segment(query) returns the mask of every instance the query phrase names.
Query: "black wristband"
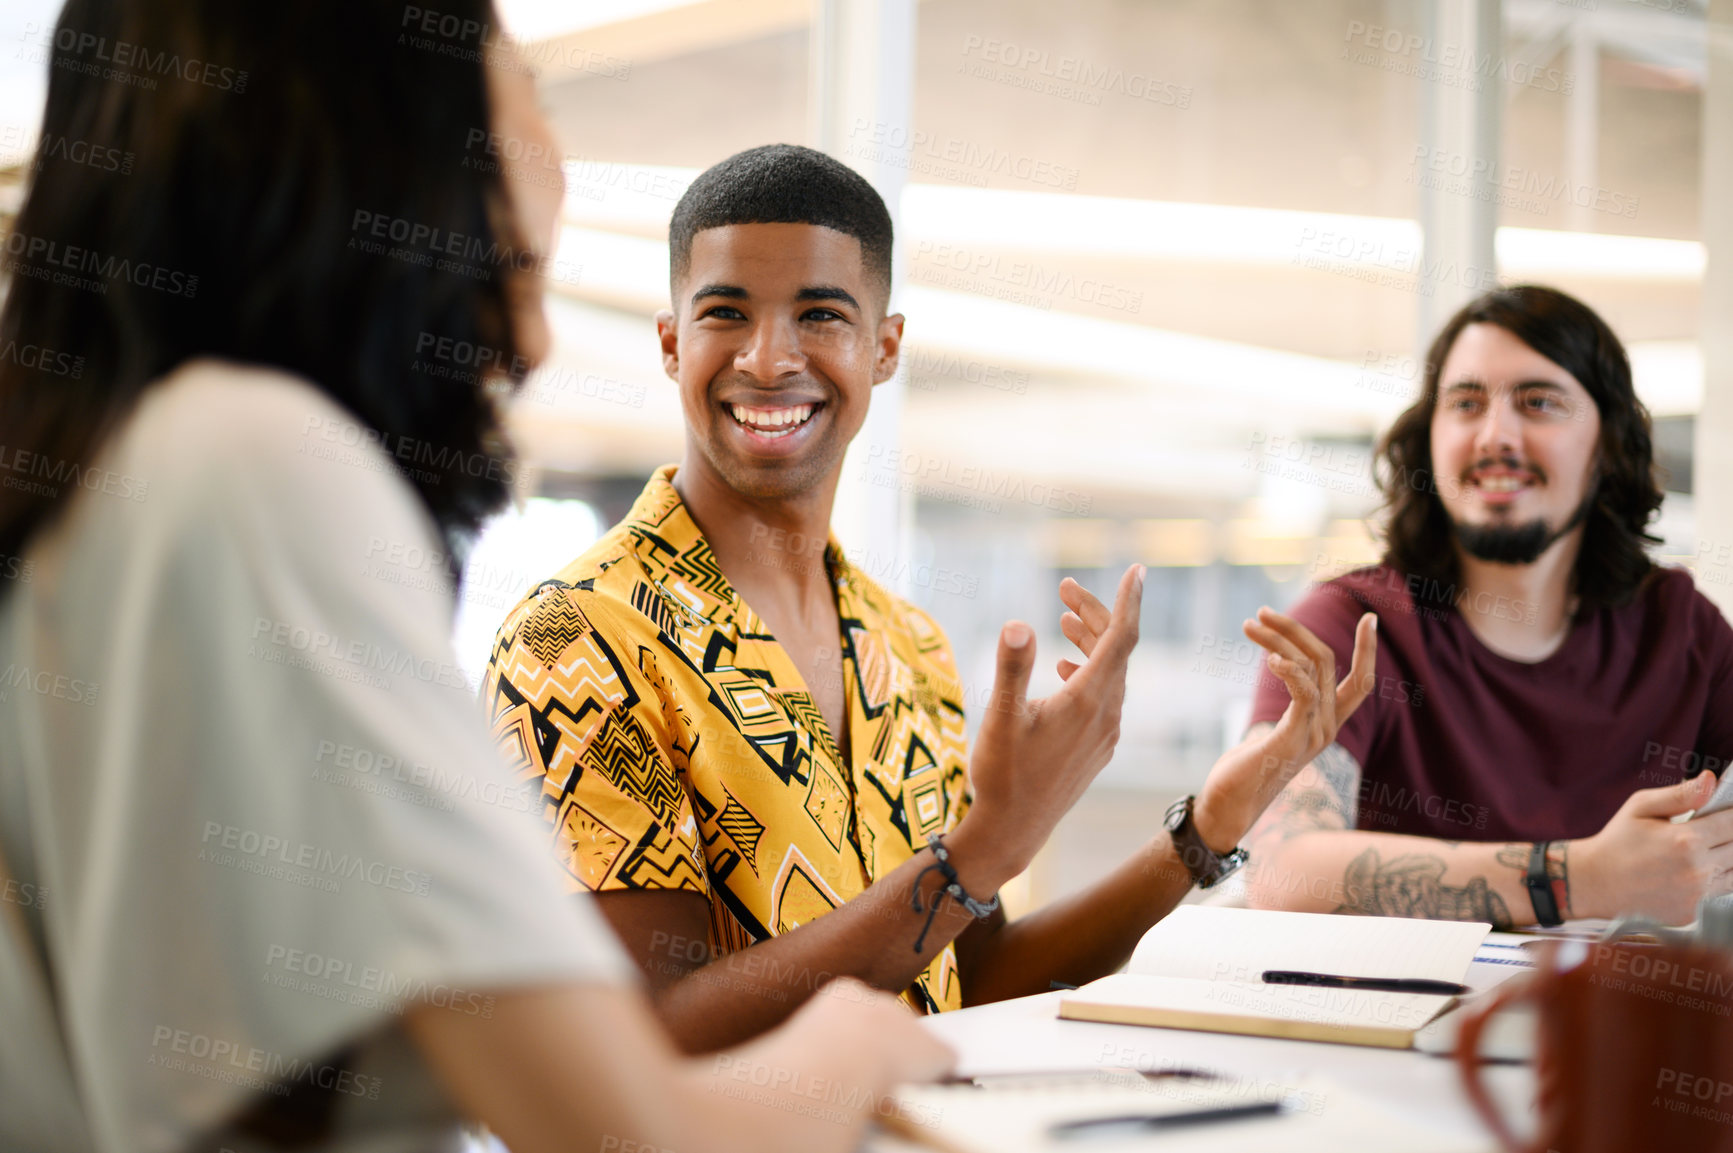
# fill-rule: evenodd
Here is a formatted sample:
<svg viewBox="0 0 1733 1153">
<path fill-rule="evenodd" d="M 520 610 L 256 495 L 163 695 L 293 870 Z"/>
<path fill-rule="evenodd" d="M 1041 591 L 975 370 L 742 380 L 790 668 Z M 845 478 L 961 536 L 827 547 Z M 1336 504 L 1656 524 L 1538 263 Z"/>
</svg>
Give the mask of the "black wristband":
<svg viewBox="0 0 1733 1153">
<path fill-rule="evenodd" d="M 1535 843 L 1532 849 L 1524 882 L 1530 897 L 1537 923 L 1542 927 L 1554 927 L 1563 923 L 1557 896 L 1548 871 L 1547 852 L 1550 842 L 1543 841 Z"/>
</svg>

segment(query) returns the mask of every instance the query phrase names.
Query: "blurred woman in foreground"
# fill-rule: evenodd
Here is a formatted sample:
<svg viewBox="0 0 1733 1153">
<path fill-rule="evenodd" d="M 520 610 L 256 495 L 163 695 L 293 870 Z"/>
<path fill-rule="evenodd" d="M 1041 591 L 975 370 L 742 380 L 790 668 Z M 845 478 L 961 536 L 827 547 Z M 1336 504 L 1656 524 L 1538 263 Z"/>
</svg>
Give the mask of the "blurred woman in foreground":
<svg viewBox="0 0 1733 1153">
<path fill-rule="evenodd" d="M 524 62 L 498 40 L 488 0 L 446 0 L 439 13 L 369 0 L 70 0 L 53 35 L 50 89 L 35 182 L 2 252 L 11 287 L 0 318 L 0 1028 L 0 1147 L 79 1150 L 427 1149 L 455 1141 L 461 1116 L 485 1122 L 517 1153 L 559 1148 L 847 1150 L 890 1083 L 938 1074 L 949 1057 L 888 999 L 846 984 L 746 1051 L 685 1063 L 654 1026 L 635 972 L 587 901 L 555 871 L 532 819 L 538 796 L 506 777 L 451 648 L 450 556 L 507 497 L 513 467 L 494 406 L 548 349 L 538 280 L 562 198 L 557 167 L 522 168 L 510 156 L 557 155 Z"/>
</svg>

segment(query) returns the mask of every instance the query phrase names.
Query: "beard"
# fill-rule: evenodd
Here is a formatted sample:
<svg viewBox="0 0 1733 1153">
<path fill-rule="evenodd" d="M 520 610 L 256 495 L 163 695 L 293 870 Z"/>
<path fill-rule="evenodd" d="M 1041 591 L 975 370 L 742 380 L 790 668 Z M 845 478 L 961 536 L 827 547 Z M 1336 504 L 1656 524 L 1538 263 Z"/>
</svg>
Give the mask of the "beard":
<svg viewBox="0 0 1733 1153">
<path fill-rule="evenodd" d="M 1535 563 L 1552 544 L 1584 522 L 1593 502 L 1595 493 L 1591 490 L 1564 524 L 1554 529 L 1542 518 L 1520 524 L 1468 524 L 1452 520 L 1452 528 L 1456 541 L 1469 555 L 1486 562 L 1507 565 L 1525 565 Z"/>
</svg>

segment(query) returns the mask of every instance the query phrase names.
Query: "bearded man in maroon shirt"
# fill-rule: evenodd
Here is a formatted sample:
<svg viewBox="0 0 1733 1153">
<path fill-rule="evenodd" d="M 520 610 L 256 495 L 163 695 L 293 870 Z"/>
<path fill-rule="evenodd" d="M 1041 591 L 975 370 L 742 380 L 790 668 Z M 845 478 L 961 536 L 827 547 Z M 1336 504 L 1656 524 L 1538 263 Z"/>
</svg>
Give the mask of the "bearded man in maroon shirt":
<svg viewBox="0 0 1733 1153">
<path fill-rule="evenodd" d="M 1422 395 L 1394 424 L 1378 450 L 1386 516 L 1384 560 L 1314 588 L 1290 613 L 1347 660 L 1360 614 L 1377 612 L 1379 688 L 1267 811 L 1249 838 L 1248 894 L 1258 907 L 1489 921 L 1499 927 L 1642 912 L 1673 923 L 1689 921 L 1701 896 L 1726 890 L 1733 865 L 1733 809 L 1677 824 L 1673 819 L 1706 803 L 1733 751 L 1733 629 L 1685 571 L 1657 566 L 1645 551 L 1662 494 L 1654 476 L 1650 427 L 1621 344 L 1599 315 L 1564 293 L 1533 286 L 1499 289 L 1470 302 L 1442 329 L 1429 354 Z M 1266 675 L 1253 702 L 1253 729 L 1280 717 L 1288 692 Z"/>
</svg>

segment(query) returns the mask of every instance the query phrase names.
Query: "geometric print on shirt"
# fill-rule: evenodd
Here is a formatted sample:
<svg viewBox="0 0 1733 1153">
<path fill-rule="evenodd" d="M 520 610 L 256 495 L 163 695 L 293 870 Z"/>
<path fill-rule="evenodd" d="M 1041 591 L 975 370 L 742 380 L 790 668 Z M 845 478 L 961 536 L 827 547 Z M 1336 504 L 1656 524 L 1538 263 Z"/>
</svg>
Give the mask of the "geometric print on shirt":
<svg viewBox="0 0 1733 1153">
<path fill-rule="evenodd" d="M 851 757 L 843 759 L 796 666 L 756 614 L 736 595 L 674 488 L 672 465 L 653 475 L 625 520 L 512 610 L 496 636 L 484 686 L 497 740 L 524 779 L 538 779 L 551 845 L 575 889 L 661 888 L 694 890 L 709 898 L 712 956 L 729 953 L 797 927 L 841 905 L 925 847 L 927 833 L 953 830 L 970 803 L 961 688 L 949 644 L 936 622 L 850 565 L 832 539 L 825 557 L 837 593 Z M 960 1007 L 962 998 L 954 948 L 947 945 L 903 996 L 926 1013 Z"/>
</svg>

